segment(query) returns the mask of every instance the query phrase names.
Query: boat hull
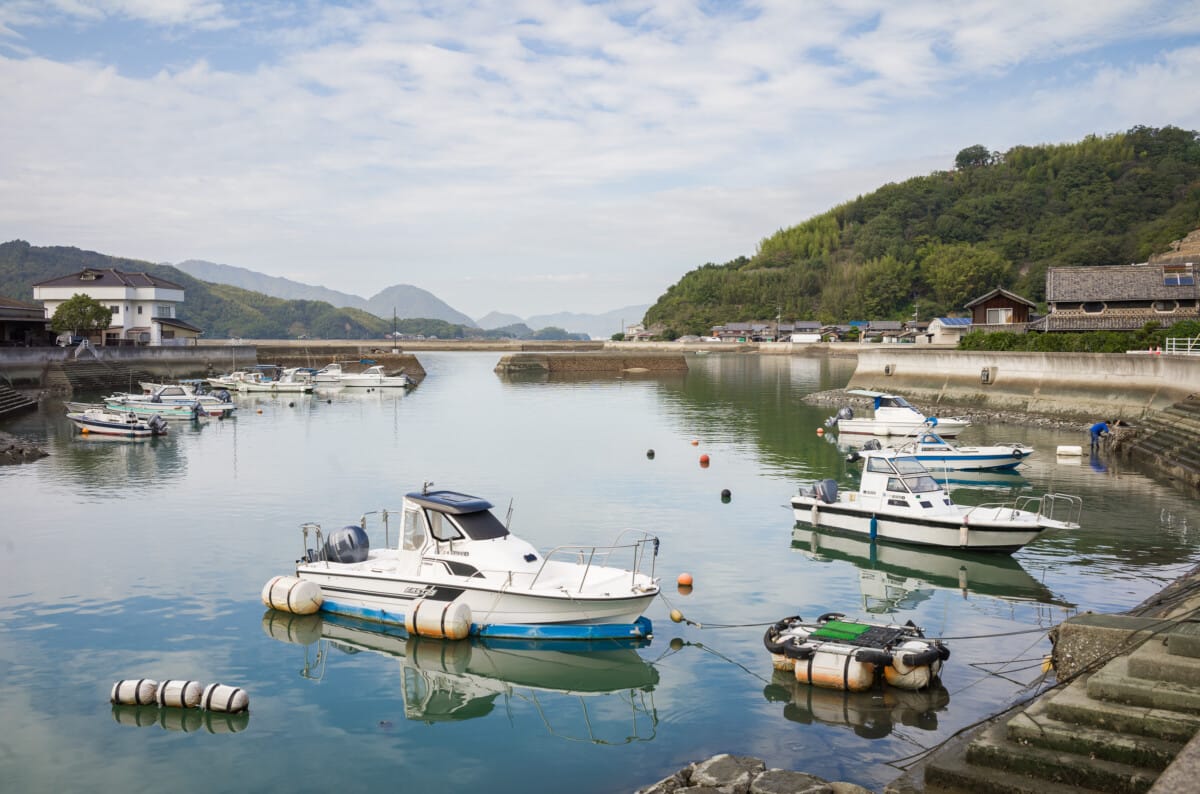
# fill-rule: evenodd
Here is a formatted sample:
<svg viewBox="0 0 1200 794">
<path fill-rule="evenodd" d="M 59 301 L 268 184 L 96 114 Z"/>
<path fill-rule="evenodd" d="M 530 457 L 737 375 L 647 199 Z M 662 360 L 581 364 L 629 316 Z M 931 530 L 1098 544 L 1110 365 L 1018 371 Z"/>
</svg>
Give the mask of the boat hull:
<svg viewBox="0 0 1200 794">
<path fill-rule="evenodd" d="M 1009 451 L 1000 453 L 965 453 L 958 455 L 932 454 L 915 454 L 914 457 L 929 469 L 947 471 L 1012 471 L 1022 463 L 1025 457 L 1015 458 Z"/>
<path fill-rule="evenodd" d="M 794 496 L 791 501 L 797 523 L 845 532 L 875 540 L 926 546 L 1011 553 L 1038 538 L 1047 527 L 1035 514 L 1021 511 L 1004 510 L 1011 518 L 1002 521 L 998 511 L 964 508 L 958 513 L 923 516 L 896 514 L 867 509 L 841 501 L 829 504 L 804 496 Z"/>
<path fill-rule="evenodd" d="M 597 596 L 553 590 L 515 590 L 489 586 L 469 585 L 464 582 L 434 582 L 380 573 L 337 570 L 318 563 L 297 567 L 296 576 L 315 582 L 321 589 L 323 597 L 321 611 L 388 624 L 404 625 L 406 616 L 415 602 L 423 598 L 467 604 L 472 614 L 471 636 L 559 639 L 594 639 L 639 637 L 648 633 L 649 621 L 638 622 L 645 609 L 658 593 L 657 588 L 624 596 Z"/>
<path fill-rule="evenodd" d="M 911 436 L 931 428 L 927 421 L 919 420 L 908 421 L 904 420 L 888 420 L 876 418 L 872 419 L 839 419 L 836 424 L 839 433 L 846 434 L 888 437 L 893 436 Z M 953 438 L 970 425 L 969 421 L 950 418 L 938 420 L 934 427 L 939 435 L 945 438 Z"/>
<path fill-rule="evenodd" d="M 72 422 L 78 429 L 93 433 L 110 436 L 128 438 L 149 438 L 155 433 L 141 422 L 139 426 L 132 426 L 127 424 L 115 422 L 108 422 L 69 417 Z"/>
</svg>

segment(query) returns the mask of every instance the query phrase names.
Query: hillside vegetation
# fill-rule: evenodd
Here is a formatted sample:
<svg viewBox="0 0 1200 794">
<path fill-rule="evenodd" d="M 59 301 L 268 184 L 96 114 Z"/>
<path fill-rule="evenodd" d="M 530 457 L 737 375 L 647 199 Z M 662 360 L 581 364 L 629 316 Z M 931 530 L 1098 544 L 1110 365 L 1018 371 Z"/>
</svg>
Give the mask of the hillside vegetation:
<svg viewBox="0 0 1200 794">
<path fill-rule="evenodd" d="M 37 247 L 20 240 L 0 244 L 0 296 L 33 302 L 32 284 L 91 268 L 104 269 L 112 268 L 125 272 L 145 272 L 180 285 L 185 289 L 185 301 L 179 309 L 179 318 L 202 329 L 205 340 L 239 337 L 257 339 L 283 339 L 303 336 L 327 339 L 378 339 L 392 331 L 393 322 L 361 309 L 335 307 L 325 301 L 281 299 L 233 286 L 202 281 L 172 266 L 104 255 L 71 247 Z M 449 339 L 484 335 L 479 329 L 430 318 L 407 318 L 396 322 L 396 330 L 403 333 Z M 488 338 L 500 338 L 506 335 L 534 339 L 576 339 L 581 337 L 558 328 L 546 328 L 536 332 L 522 326 L 488 332 Z"/>
<path fill-rule="evenodd" d="M 1046 270 L 1055 266 L 1107 265 L 1140 262 L 1200 225 L 1200 134 L 1175 128 L 1135 127 L 1127 132 L 1060 145 L 1018 146 L 1000 154 L 980 145 L 961 150 L 952 169 L 888 185 L 763 239 L 754 255 L 719 264 L 709 263 L 688 273 L 648 310 L 645 323 L 676 333 L 706 333 L 714 324 L 775 318 L 817 320 L 832 323 L 861 319 L 905 319 L 916 310 L 924 317 L 961 311 L 964 303 L 1000 285 L 1038 302 L 1044 299 Z"/>
</svg>

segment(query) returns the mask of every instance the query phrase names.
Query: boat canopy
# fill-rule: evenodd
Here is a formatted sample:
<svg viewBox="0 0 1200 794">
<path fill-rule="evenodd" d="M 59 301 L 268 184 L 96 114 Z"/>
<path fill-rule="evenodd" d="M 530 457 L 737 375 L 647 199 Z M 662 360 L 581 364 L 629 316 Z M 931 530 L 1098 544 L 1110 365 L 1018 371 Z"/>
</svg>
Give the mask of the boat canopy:
<svg viewBox="0 0 1200 794">
<path fill-rule="evenodd" d="M 868 455 L 865 471 L 887 476 L 886 490 L 893 492 L 907 492 L 918 494 L 942 490 L 941 486 L 931 475 L 928 470 L 917 458 L 910 456 L 886 456 Z"/>
<path fill-rule="evenodd" d="M 482 498 L 458 492 L 446 490 L 436 491 L 413 492 L 406 494 L 406 498 L 424 507 L 441 512 L 455 515 L 490 510 L 493 504 Z"/>
<path fill-rule="evenodd" d="M 873 399 L 873 407 L 877 410 L 881 407 L 901 407 L 916 410 L 906 399 L 901 396 L 873 391 L 857 389 L 847 390 L 846 394 L 868 397 Z"/>
</svg>

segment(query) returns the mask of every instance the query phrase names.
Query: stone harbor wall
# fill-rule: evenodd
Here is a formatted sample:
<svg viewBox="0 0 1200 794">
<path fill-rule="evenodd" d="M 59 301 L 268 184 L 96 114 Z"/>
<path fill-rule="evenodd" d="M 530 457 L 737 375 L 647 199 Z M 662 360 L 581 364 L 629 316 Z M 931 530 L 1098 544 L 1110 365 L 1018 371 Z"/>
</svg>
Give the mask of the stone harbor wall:
<svg viewBox="0 0 1200 794">
<path fill-rule="evenodd" d="M 869 790 L 855 784 L 846 782 L 830 782 L 818 777 L 801 772 L 781 769 L 768 769 L 763 761 L 750 757 L 720 754 L 706 760 L 694 763 L 658 782 L 638 790 L 635 794 L 674 794 L 678 792 L 736 794 L 872 794 Z"/>
<path fill-rule="evenodd" d="M 4 433 L 0 433 L 0 466 L 32 462 L 47 456 L 46 452 L 32 443 Z"/>
</svg>

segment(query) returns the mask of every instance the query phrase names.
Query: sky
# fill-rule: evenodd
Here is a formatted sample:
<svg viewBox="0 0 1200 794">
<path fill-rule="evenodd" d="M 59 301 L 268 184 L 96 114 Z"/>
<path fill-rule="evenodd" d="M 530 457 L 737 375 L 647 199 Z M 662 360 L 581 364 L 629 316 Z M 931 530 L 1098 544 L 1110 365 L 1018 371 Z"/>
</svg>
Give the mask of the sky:
<svg viewBox="0 0 1200 794">
<path fill-rule="evenodd" d="M 495 310 L 523 317 L 565 311 L 595 314 L 653 301 L 692 268 L 754 254 L 763 238 L 890 182 L 952 168 L 957 151 L 979 143 L 993 150 L 1114 134 L 1139 125 L 1200 129 L 1200 3 L 1195 0 L 916 0 L 742 1 L 734 0 L 447 0 L 443 2 L 271 0 L 0 0 L 0 237 L 156 262 L 202 259 L 369 297 L 394 283 L 422 287 L 475 319 Z"/>
</svg>

